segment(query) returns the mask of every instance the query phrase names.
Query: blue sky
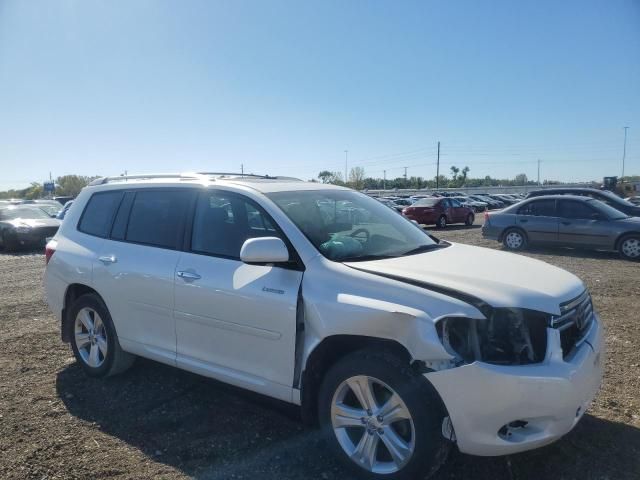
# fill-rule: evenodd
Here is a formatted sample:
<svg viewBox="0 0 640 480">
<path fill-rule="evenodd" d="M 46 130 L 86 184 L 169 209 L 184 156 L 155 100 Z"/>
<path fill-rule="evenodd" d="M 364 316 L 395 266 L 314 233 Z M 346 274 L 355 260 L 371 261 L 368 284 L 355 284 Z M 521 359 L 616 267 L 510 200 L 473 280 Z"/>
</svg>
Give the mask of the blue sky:
<svg viewBox="0 0 640 480">
<path fill-rule="evenodd" d="M 344 171 L 344 150 L 349 149 L 349 164 L 364 166 L 367 175 L 392 178 L 404 174 L 434 177 L 437 140 L 441 140 L 442 170 L 448 171 L 450 165 L 469 166 L 471 176 L 513 177 L 522 171 L 535 179 L 537 158 L 542 160 L 542 178 L 583 181 L 621 173 L 623 126 L 628 125 L 627 174 L 640 174 L 640 0 L 578 1 L 236 1 L 0 1 L 0 189 L 26 186 L 30 182 L 65 174 L 106 175 L 133 172 L 214 170 L 250 172 L 315 177 L 321 169 Z"/>
</svg>

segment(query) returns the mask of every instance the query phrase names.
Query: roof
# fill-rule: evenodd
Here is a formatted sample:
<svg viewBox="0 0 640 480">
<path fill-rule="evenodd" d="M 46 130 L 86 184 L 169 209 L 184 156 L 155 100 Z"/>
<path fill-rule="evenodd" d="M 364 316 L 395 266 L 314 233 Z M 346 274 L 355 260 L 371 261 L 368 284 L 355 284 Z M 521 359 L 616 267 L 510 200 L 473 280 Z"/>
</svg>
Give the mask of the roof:
<svg viewBox="0 0 640 480">
<path fill-rule="evenodd" d="M 528 200 L 526 201 L 533 200 L 550 200 L 548 199 L 557 200 L 568 200 L 587 201 L 591 201 L 598 200 L 591 197 L 579 195 L 561 194 L 557 194 L 551 195 L 538 196 L 525 199 L 523 201 Z"/>
</svg>

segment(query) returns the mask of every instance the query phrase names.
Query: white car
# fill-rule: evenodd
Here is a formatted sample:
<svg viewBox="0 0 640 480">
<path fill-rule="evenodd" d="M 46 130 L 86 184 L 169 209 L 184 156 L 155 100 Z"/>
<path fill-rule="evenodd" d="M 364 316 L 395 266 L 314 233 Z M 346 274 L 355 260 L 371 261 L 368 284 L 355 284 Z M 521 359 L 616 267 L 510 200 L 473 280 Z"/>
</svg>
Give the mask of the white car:
<svg viewBox="0 0 640 480">
<path fill-rule="evenodd" d="M 44 281 L 48 304 L 60 321 L 63 340 L 70 343 L 78 362 L 89 376 L 102 377 L 122 372 L 139 355 L 299 405 L 306 420 L 319 422 L 336 454 L 349 466 L 374 478 L 406 478 L 435 471 L 454 442 L 463 453 L 488 456 L 510 454 L 550 444 L 571 430 L 581 418 L 600 386 L 603 361 L 603 329 L 583 283 L 571 273 L 520 255 L 434 240 L 418 227 L 369 196 L 344 188 L 283 178 L 213 174 L 186 174 L 104 178 L 82 190 L 46 251 L 47 267 Z M 357 225 L 338 208 L 345 204 L 367 213 Z"/>
</svg>

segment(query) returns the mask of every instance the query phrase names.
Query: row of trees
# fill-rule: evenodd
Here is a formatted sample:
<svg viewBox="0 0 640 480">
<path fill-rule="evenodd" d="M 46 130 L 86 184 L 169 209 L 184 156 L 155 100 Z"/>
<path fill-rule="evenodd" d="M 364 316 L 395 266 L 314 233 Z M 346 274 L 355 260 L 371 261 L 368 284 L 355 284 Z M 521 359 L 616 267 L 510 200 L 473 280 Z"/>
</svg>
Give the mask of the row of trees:
<svg viewBox="0 0 640 480">
<path fill-rule="evenodd" d="M 318 173 L 318 180 L 326 184 L 345 185 L 359 190 L 366 189 L 411 189 L 436 188 L 436 184 L 441 188 L 453 188 L 487 186 L 513 186 L 536 185 L 535 181 L 529 180 L 526 174 L 522 173 L 517 175 L 512 179 L 498 179 L 487 176 L 483 178 L 472 178 L 468 176 L 470 169 L 467 165 L 461 169 L 453 165 L 450 169 L 451 177 L 441 175 L 436 183 L 436 178 L 428 179 L 419 176 L 399 177 L 385 180 L 380 178 L 366 177 L 363 167 L 353 167 L 349 173 L 349 177 L 346 183 L 341 173 L 325 170 Z M 545 181 L 544 184 L 552 184 L 561 182 Z"/>
<path fill-rule="evenodd" d="M 55 186 L 55 190 L 54 195 L 61 196 L 77 196 L 81 189 L 85 187 L 91 181 L 98 177 L 91 177 L 75 175 L 66 175 L 58 177 L 54 180 Z M 6 191 L 0 193 L 0 199 L 16 198 L 25 199 L 35 199 L 44 197 L 45 195 L 43 184 L 35 182 L 32 182 L 30 187 L 23 189 L 13 189 Z"/>
</svg>

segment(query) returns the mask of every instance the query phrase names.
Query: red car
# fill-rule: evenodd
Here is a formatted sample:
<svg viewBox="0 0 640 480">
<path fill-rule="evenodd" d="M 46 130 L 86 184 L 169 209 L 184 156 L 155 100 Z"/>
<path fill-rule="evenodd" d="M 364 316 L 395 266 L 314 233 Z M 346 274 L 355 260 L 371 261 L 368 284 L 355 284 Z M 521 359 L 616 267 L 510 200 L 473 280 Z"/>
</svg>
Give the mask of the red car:
<svg viewBox="0 0 640 480">
<path fill-rule="evenodd" d="M 425 198 L 418 201 L 411 206 L 403 209 L 402 214 L 411 220 L 414 220 L 420 224 L 434 224 L 439 228 L 444 228 L 447 224 L 454 223 L 463 223 L 468 226 L 473 225 L 475 217 L 472 209 L 467 207 L 463 206 L 456 199 L 446 198 Z"/>
</svg>

